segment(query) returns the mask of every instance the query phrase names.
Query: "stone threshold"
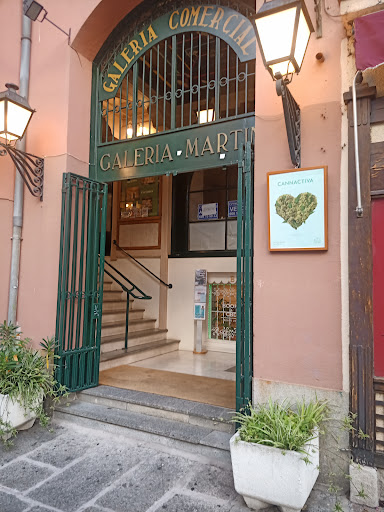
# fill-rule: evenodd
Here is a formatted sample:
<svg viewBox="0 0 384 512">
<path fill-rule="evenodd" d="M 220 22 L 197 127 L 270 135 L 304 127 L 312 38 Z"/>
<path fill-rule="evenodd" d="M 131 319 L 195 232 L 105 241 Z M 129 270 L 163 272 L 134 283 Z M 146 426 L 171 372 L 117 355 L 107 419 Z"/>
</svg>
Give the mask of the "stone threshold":
<svg viewBox="0 0 384 512">
<path fill-rule="evenodd" d="M 236 411 L 231 409 L 193 401 L 177 398 L 139 391 L 123 389 L 104 385 L 82 391 L 78 393 L 80 401 L 85 396 L 110 400 L 120 404 L 131 404 L 172 413 L 177 413 L 191 416 L 195 416 L 206 420 L 225 424 L 233 426 L 235 424 L 231 421 Z M 108 404 L 113 406 L 113 403 Z"/>
</svg>

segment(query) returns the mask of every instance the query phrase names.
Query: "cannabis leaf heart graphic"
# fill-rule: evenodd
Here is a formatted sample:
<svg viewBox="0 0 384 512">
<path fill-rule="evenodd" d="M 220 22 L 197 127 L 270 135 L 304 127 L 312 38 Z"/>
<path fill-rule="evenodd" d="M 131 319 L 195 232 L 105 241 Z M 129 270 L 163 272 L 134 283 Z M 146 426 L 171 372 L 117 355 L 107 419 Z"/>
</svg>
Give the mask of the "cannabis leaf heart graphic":
<svg viewBox="0 0 384 512">
<path fill-rule="evenodd" d="M 275 204 L 276 212 L 284 221 L 284 223 L 288 223 L 292 228 L 297 229 L 308 219 L 311 214 L 313 214 L 317 206 L 317 200 L 316 196 L 309 192 L 305 192 L 299 194 L 296 198 L 289 194 L 282 195 L 277 199 Z"/>
</svg>

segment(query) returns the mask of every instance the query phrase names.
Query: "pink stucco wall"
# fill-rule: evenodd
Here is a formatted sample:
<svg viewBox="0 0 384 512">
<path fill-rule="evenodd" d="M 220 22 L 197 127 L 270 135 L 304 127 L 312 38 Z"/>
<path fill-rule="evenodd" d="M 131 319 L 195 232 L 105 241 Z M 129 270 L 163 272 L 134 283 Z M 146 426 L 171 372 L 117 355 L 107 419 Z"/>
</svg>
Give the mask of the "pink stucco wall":
<svg viewBox="0 0 384 512">
<path fill-rule="evenodd" d="M 342 389 L 340 229 L 341 91 L 340 47 L 343 31 L 341 22 L 325 16 L 323 20 L 323 37 L 319 39 L 312 35 L 301 73 L 293 78 L 290 90 L 302 109 L 302 168 L 328 164 L 328 211 L 329 227 L 328 236 L 329 250 L 325 252 L 292 252 L 270 253 L 268 247 L 267 191 L 266 172 L 292 168 L 282 112 L 281 98 L 276 95 L 274 84 L 259 59 L 257 64 L 255 176 L 254 315 L 254 376 L 261 379 L 293 383 L 332 389 Z M 319 64 L 315 58 L 316 52 L 324 52 L 325 63 Z M 307 2 L 308 7 L 312 8 L 312 2 Z"/>
<path fill-rule="evenodd" d="M 68 46 L 66 38 L 48 22 L 32 24 L 32 45 L 29 102 L 36 111 L 28 128 L 27 150 L 45 158 L 44 202 L 40 202 L 25 190 L 24 222 L 20 269 L 19 296 L 17 319 L 25 335 L 31 337 L 36 345 L 43 337 L 54 334 L 56 307 L 61 191 L 62 172 L 72 170 L 81 174 L 88 174 L 91 73 L 91 63 L 81 56 L 81 65 L 75 52 Z M 0 321 L 6 320 L 7 314 L 11 246 L 14 169 L 4 157 L 0 163 L 0 235 L 2 242 L 0 246 L 1 283 L 0 304 Z M 14 50 L 14 58 L 3 58 L 0 68 L 0 89 L 5 90 L 4 83 L 8 81 L 19 83 L 19 66 L 21 23 L 21 2 L 0 4 L 0 16 L 1 22 L 0 39 L 2 48 Z M 53 19 L 66 29 L 70 26 L 72 13 L 68 10 L 68 6 L 57 9 L 57 2 L 47 1 L 44 5 Z M 85 8 L 86 2 L 76 2 L 78 20 L 85 19 L 88 14 Z"/>
<path fill-rule="evenodd" d="M 280 99 L 276 94 L 272 80 L 259 59 L 257 66 L 256 109 L 255 216 L 255 241 L 254 362 L 256 378 L 296 383 L 332 389 L 341 389 L 342 376 L 341 363 L 340 232 L 340 134 L 341 129 L 340 44 L 343 33 L 340 20 L 323 17 L 323 38 L 319 39 L 312 35 L 302 72 L 292 80 L 291 90 L 302 109 L 302 166 L 329 165 L 329 251 L 322 253 L 268 253 L 266 172 L 291 168 Z M 25 334 L 33 338 L 36 343 L 43 337 L 54 333 L 56 301 L 62 172 L 70 170 L 82 174 L 88 174 L 91 78 L 91 62 L 104 40 L 117 24 L 138 2 L 117 0 L 71 0 L 64 2 L 46 0 L 44 4 L 51 18 L 65 29 L 72 28 L 72 41 L 80 56 L 67 44 L 66 37 L 47 23 L 33 23 L 33 34 L 30 103 L 37 111 L 28 130 L 27 150 L 45 157 L 45 195 L 42 204 L 26 192 L 21 265 L 18 319 Z M 0 263 L 2 270 L 0 280 L 0 321 L 6 317 L 8 294 L 14 169 L 5 159 L 0 161 Z M 0 47 L 13 52 L 14 59 L 2 57 L 0 69 L 0 91 L 6 81 L 18 81 L 20 34 L 20 2 L 0 2 Z M 325 54 L 325 62 L 319 65 L 314 56 L 319 50 Z"/>
<path fill-rule="evenodd" d="M 88 176 L 90 125 L 90 111 L 92 60 L 109 34 L 117 24 L 138 2 L 117 0 L 69 0 L 65 2 L 46 0 L 44 4 L 50 18 L 65 30 L 71 29 L 71 44 L 78 53 L 68 45 L 66 37 L 47 22 L 32 24 L 32 45 L 29 102 L 36 111 L 28 128 L 27 141 L 27 151 L 45 158 L 44 202 L 40 202 L 25 191 L 24 222 L 20 269 L 19 296 L 17 320 L 25 334 L 37 345 L 42 337 L 54 335 L 55 326 L 61 199 L 62 173 L 69 171 Z M 0 162 L 0 266 L 0 322 L 7 318 L 13 206 L 14 169 L 7 159 L 3 158 Z M 0 47 L 8 51 L 2 53 L 0 72 L 0 90 L 4 90 L 6 82 L 19 83 L 20 42 L 21 30 L 21 1 L 0 3 Z"/>
</svg>

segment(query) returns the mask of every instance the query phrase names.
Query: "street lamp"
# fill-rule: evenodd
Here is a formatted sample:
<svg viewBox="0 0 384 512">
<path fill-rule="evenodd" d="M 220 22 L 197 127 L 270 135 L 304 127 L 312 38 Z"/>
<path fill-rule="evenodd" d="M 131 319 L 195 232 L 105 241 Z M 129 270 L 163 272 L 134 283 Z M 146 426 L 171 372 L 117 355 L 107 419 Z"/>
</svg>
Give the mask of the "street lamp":
<svg viewBox="0 0 384 512">
<path fill-rule="evenodd" d="M 260 48 L 264 64 L 275 80 L 278 72 L 284 77 L 292 73 L 299 73 L 300 71 L 311 33 L 314 29 L 306 7 L 302 0 L 273 0 L 265 2 L 254 18 L 256 30 L 256 35 Z"/>
<path fill-rule="evenodd" d="M 276 82 L 277 94 L 282 97 L 285 118 L 292 163 L 297 167 L 301 165 L 300 122 L 300 109 L 287 87 L 291 80 L 294 73 L 299 73 L 309 41 L 310 35 L 314 30 L 310 17 L 303 0 L 272 0 L 265 2 L 257 14 L 253 17 L 255 30 L 263 61 L 266 68 Z"/>
<path fill-rule="evenodd" d="M 70 28 L 68 33 L 66 32 L 47 17 L 48 12 L 42 5 L 34 0 L 23 0 L 23 9 L 24 15 L 31 19 L 33 21 L 37 20 L 41 23 L 46 20 L 55 27 L 63 33 L 68 37 L 68 44 L 70 44 L 71 30 Z M 42 18 L 38 20 L 39 16 L 42 11 L 43 13 Z"/>
<path fill-rule="evenodd" d="M 14 84 L 6 83 L 7 90 L 0 93 L 0 138 L 4 139 L 6 144 L 12 141 L 22 138 L 34 112 L 29 105 L 26 99 L 22 97 L 17 93 L 18 87 Z"/>
<path fill-rule="evenodd" d="M 14 84 L 6 83 L 7 90 L 0 93 L 0 148 L 0 156 L 9 155 L 32 195 L 38 197 L 42 200 L 43 196 L 44 166 L 44 160 L 34 155 L 27 153 L 16 148 L 11 144 L 23 137 L 34 111 L 29 105 L 26 99 L 17 93 L 18 87 Z"/>
</svg>

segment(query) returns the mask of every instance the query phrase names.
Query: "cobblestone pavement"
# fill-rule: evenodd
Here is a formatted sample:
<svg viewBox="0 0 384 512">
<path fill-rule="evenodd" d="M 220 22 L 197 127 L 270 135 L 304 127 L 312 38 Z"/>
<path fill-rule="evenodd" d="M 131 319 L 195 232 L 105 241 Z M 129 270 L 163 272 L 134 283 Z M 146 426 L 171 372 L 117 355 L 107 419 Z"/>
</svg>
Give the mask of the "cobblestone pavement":
<svg viewBox="0 0 384 512">
<path fill-rule="evenodd" d="M 155 444 L 139 442 L 123 436 L 72 425 L 68 426 L 56 426 L 54 432 L 50 433 L 38 426 L 19 434 L 13 447 L 7 450 L 0 446 L 0 512 L 221 512 L 249 512 L 242 499 L 235 491 L 230 467 L 218 467 L 215 463 L 189 453 Z M 332 512 L 333 502 L 317 499 L 314 494 L 313 503 L 306 510 L 313 512 Z M 345 510 L 350 510 L 348 502 Z"/>
</svg>

